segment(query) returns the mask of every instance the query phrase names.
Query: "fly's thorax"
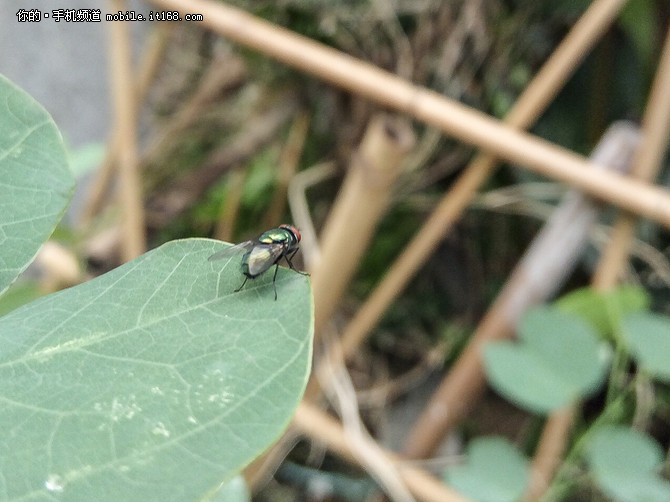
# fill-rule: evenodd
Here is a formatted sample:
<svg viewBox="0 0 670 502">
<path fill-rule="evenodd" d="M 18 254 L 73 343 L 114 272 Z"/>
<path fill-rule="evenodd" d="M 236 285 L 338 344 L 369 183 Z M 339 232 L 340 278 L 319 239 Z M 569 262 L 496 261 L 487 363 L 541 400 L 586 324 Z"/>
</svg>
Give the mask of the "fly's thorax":
<svg viewBox="0 0 670 502">
<path fill-rule="evenodd" d="M 298 244 L 298 238 L 289 230 L 281 227 L 266 231 L 259 237 L 258 241 L 265 244 L 276 243 L 286 243 L 286 250 L 296 247 Z"/>
</svg>

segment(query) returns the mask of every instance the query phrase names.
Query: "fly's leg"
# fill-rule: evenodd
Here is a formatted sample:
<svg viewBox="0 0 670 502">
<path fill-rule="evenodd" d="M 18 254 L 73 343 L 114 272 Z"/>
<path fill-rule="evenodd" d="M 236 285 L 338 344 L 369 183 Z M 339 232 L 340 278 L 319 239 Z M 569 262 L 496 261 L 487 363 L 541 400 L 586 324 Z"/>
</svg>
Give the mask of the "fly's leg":
<svg viewBox="0 0 670 502">
<path fill-rule="evenodd" d="M 275 301 L 277 301 L 276 279 L 276 278 L 278 270 L 278 263 L 277 261 L 275 268 L 275 270 L 273 278 L 273 284 L 275 297 Z"/>
<path fill-rule="evenodd" d="M 298 250 L 298 248 L 297 248 L 286 254 L 285 257 L 286 261 L 291 269 L 303 275 L 309 276 L 310 274 L 309 273 L 300 271 L 295 268 L 291 261 L 291 259 L 295 254 Z"/>
<path fill-rule="evenodd" d="M 238 292 L 243 288 L 246 283 L 248 279 L 248 277 L 245 277 L 244 281 L 241 285 L 241 286 L 234 290 L 234 292 Z"/>
</svg>

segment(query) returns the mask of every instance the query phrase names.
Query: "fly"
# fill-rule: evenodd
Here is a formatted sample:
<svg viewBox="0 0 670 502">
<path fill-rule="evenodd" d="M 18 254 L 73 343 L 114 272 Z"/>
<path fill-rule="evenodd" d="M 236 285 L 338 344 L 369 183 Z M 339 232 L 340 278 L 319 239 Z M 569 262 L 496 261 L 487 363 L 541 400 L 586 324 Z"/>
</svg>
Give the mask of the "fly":
<svg viewBox="0 0 670 502">
<path fill-rule="evenodd" d="M 280 259 L 284 258 L 292 270 L 304 275 L 308 274 L 298 271 L 292 263 L 291 259 L 298 250 L 301 237 L 299 230 L 290 224 L 283 224 L 276 228 L 266 231 L 257 239 L 244 242 L 217 252 L 210 256 L 208 260 L 213 261 L 222 259 L 241 249 L 246 250 L 241 262 L 242 273 L 246 276 L 242 284 L 234 292 L 239 292 L 244 286 L 248 279 L 254 279 L 275 265 L 275 270 L 273 278 L 273 284 L 276 302 L 277 298 L 276 279 Z"/>
</svg>

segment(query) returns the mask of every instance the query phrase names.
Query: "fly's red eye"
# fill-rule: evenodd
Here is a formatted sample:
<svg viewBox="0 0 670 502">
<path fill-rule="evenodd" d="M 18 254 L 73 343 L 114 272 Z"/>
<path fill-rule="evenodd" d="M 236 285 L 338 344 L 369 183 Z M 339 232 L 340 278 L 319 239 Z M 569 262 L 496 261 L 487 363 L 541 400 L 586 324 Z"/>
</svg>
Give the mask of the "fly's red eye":
<svg viewBox="0 0 670 502">
<path fill-rule="evenodd" d="M 301 240 L 301 236 L 300 232 L 297 228 L 292 225 L 288 224 L 281 224 L 280 227 L 288 230 L 294 234 L 297 239 L 298 242 L 302 241 Z"/>
</svg>

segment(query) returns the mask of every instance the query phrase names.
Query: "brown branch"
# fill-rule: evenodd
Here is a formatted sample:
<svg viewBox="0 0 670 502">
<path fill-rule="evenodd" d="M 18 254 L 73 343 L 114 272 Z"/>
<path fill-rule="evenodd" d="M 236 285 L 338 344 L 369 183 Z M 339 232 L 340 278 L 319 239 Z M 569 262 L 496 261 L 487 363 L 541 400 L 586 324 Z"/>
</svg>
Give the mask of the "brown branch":
<svg viewBox="0 0 670 502">
<path fill-rule="evenodd" d="M 270 110 L 264 110 L 262 117 L 256 117 L 248 120 L 244 128 L 223 147 L 213 152 L 205 162 L 198 169 L 188 173 L 179 180 L 171 187 L 157 194 L 146 204 L 151 226 L 160 226 L 171 220 L 195 203 L 205 191 L 209 189 L 216 180 L 227 171 L 248 158 L 262 145 L 266 144 L 276 136 L 278 128 L 282 126 L 295 112 L 297 105 L 296 100 L 289 96 L 284 96 L 280 103 Z"/>
<path fill-rule="evenodd" d="M 291 180 L 297 171 L 306 141 L 310 119 L 309 115 L 304 110 L 296 115 L 289 131 L 286 143 L 283 147 L 279 160 L 277 174 L 277 180 L 274 192 L 273 198 L 265 215 L 264 220 L 264 228 L 272 228 L 277 226 L 281 223 L 280 219 L 285 212 L 288 188 Z"/>
<path fill-rule="evenodd" d="M 357 464 L 356 456 L 349 437 L 340 423 L 316 407 L 303 401 L 299 406 L 294 417 L 292 424 L 295 428 L 314 440 L 325 444 L 329 449 L 343 458 Z M 426 502 L 467 502 L 468 500 L 432 476 L 419 469 L 403 463 L 392 453 L 384 450 L 373 442 L 367 447 L 376 448 L 378 452 L 397 464 L 397 468 L 401 476 L 413 495 Z"/>
<path fill-rule="evenodd" d="M 670 29 L 667 35 L 659 64 L 642 121 L 642 142 L 633 163 L 632 176 L 643 181 L 650 182 L 655 179 L 660 168 L 663 156 L 668 146 L 668 140 L 670 136 Z M 627 259 L 629 250 L 635 231 L 637 219 L 634 215 L 622 213 L 614 224 L 610 243 L 603 254 L 593 279 L 593 286 L 600 290 L 609 290 L 615 285 Z"/>
<path fill-rule="evenodd" d="M 348 359 L 355 352 L 358 346 L 376 324 L 384 312 L 434 250 L 471 200 L 478 189 L 491 174 L 497 162 L 493 155 L 481 154 L 475 158 L 441 201 L 424 225 L 399 257 L 390 267 L 382 281 L 358 311 L 346 328 L 342 336 L 343 351 Z M 583 58 L 612 21 L 622 4 L 622 0 L 598 0 L 585 12 L 528 86 L 510 111 L 505 121 L 516 127 L 527 127 L 539 116 L 574 70 L 579 61 Z"/>
<path fill-rule="evenodd" d="M 112 88 L 114 111 L 115 137 L 119 139 L 113 143 L 118 146 L 117 156 L 120 178 L 119 194 L 123 217 L 124 237 L 121 243 L 122 260 L 129 261 L 146 251 L 146 240 L 140 179 L 138 171 L 138 155 L 136 131 L 136 117 L 137 111 L 132 78 L 130 36 L 130 25 L 120 22 L 110 24 L 110 52 L 112 72 Z M 127 11 L 127 5 L 124 0 L 112 0 L 110 5 L 111 11 Z"/>
<path fill-rule="evenodd" d="M 259 50 L 277 59 L 356 93 L 380 104 L 402 111 L 467 143 L 475 145 L 511 162 L 527 167 L 542 175 L 567 183 L 593 196 L 670 227 L 670 192 L 614 173 L 596 172 L 588 169 L 589 163 L 584 157 L 529 134 L 518 131 L 512 127 L 429 89 L 415 85 L 376 67 L 255 17 L 239 9 L 207 0 L 149 0 L 154 4 L 175 10 L 196 10 L 204 15 L 203 25 L 231 39 Z"/>
<path fill-rule="evenodd" d="M 94 215 L 101 210 L 109 194 L 115 171 L 119 149 L 119 139 L 118 132 L 114 131 L 108 143 L 106 154 L 100 167 L 93 180 L 86 196 L 86 201 L 79 220 L 81 227 L 87 227 Z M 139 109 L 140 105 L 144 100 L 150 85 L 156 73 L 167 45 L 168 35 L 174 25 L 170 23 L 159 23 L 158 28 L 154 30 L 144 50 L 141 63 L 139 64 L 140 74 L 135 83 L 135 106 Z"/>
<path fill-rule="evenodd" d="M 653 180 L 657 175 L 670 133 L 670 55 L 670 29 L 667 36 L 657 72 L 652 87 L 642 122 L 642 139 L 634 157 L 631 175 L 647 181 Z M 575 407 L 551 413 L 544 429 L 532 465 L 532 480 L 523 502 L 533 502 L 539 499 L 548 487 L 555 473 L 567 445 L 574 420 Z M 637 219 L 629 214 L 621 214 L 613 227 L 608 245 L 601 257 L 596 271 L 592 279 L 592 286 L 599 291 L 608 291 L 614 287 L 625 266 L 630 246 L 634 236 Z"/>
<path fill-rule="evenodd" d="M 523 314 L 534 305 L 547 300 L 560 286 L 574 266 L 584 245 L 587 241 L 589 232 L 598 215 L 599 209 L 589 198 L 574 190 L 565 195 L 563 201 L 550 220 L 536 237 L 472 336 L 469 342 L 436 391 L 413 427 L 404 448 L 404 453 L 411 458 L 423 458 L 433 453 L 449 430 L 464 417 L 477 401 L 485 388 L 485 380 L 481 352 L 486 343 L 511 336 Z M 597 164 L 610 167 L 619 171 L 626 171 L 638 143 L 637 130 L 628 123 L 612 125 L 595 150 L 592 157 Z"/>
<path fill-rule="evenodd" d="M 414 144 L 414 134 L 405 120 L 395 120 L 390 116 L 382 113 L 371 120 L 361 144 L 353 156 L 345 179 L 322 231 L 321 240 L 320 258 L 312 270 L 312 285 L 315 301 L 315 332 L 317 336 L 337 305 L 373 236 L 377 224 L 385 212 L 392 193 L 392 187 L 400 173 L 401 163 Z"/>
</svg>

